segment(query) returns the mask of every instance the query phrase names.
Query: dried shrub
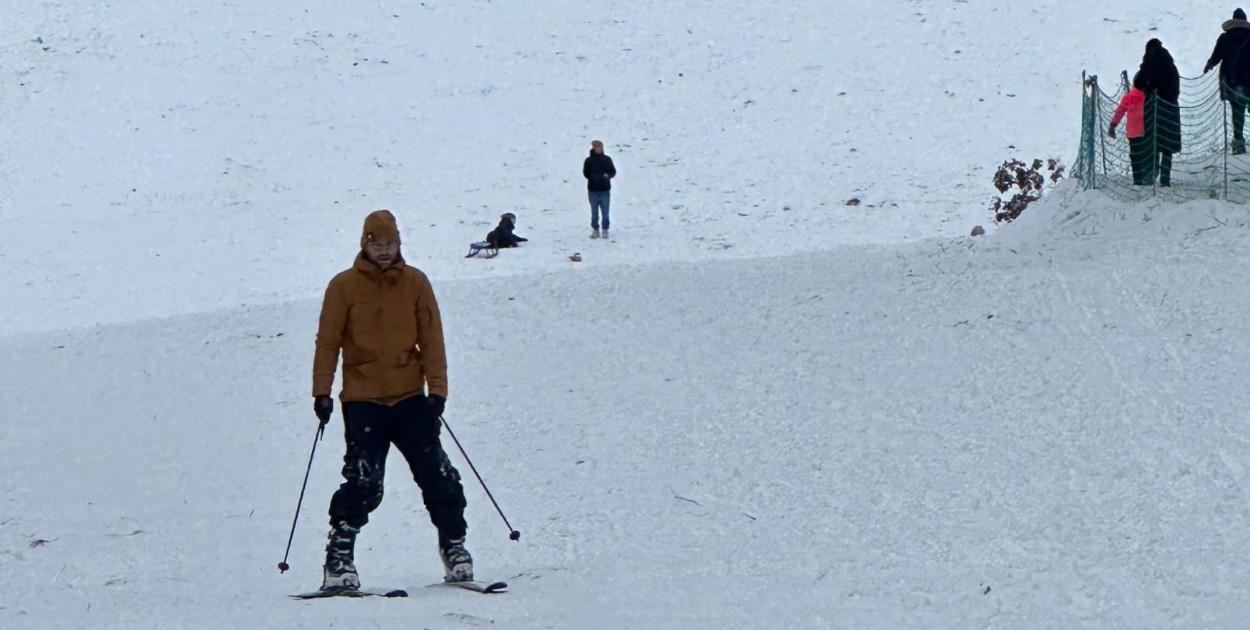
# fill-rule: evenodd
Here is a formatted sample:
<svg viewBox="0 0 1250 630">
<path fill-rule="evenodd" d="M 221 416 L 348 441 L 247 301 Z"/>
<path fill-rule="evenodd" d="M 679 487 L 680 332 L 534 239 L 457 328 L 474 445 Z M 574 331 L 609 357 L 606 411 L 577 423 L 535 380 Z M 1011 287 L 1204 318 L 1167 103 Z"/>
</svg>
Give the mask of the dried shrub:
<svg viewBox="0 0 1250 630">
<path fill-rule="evenodd" d="M 1048 179 L 1052 185 L 1058 182 L 1063 176 L 1064 168 L 1056 159 L 1050 158 L 1045 163 L 1040 159 L 1036 159 L 1029 165 L 1017 159 L 1006 160 L 998 169 L 994 175 L 994 186 L 1000 194 L 992 200 L 991 209 L 997 223 L 1009 222 L 1017 218 L 1032 203 L 1040 199 Z M 1043 174 L 1043 166 L 1048 174 Z"/>
</svg>

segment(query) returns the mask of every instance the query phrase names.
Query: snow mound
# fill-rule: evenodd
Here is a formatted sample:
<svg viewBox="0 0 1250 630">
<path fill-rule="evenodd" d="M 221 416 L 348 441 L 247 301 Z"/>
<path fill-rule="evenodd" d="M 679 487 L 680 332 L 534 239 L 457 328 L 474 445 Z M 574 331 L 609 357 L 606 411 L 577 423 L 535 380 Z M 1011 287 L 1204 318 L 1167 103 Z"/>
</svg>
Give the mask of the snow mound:
<svg viewBox="0 0 1250 630">
<path fill-rule="evenodd" d="M 1170 243 L 1182 242 L 1213 231 L 1243 231 L 1250 223 L 1250 207 L 1217 200 L 1200 200 L 1177 203 L 1159 199 L 1142 202 L 1118 201 L 1097 190 L 1085 190 L 1075 179 L 1062 182 L 1029 207 L 1017 220 L 990 233 L 986 239 L 990 247 L 1001 247 L 1015 250 L 1050 249 L 1060 240 L 1083 239 L 1096 242 L 1111 240 L 1125 247 L 1134 243 L 1149 247 L 1165 247 Z"/>
</svg>

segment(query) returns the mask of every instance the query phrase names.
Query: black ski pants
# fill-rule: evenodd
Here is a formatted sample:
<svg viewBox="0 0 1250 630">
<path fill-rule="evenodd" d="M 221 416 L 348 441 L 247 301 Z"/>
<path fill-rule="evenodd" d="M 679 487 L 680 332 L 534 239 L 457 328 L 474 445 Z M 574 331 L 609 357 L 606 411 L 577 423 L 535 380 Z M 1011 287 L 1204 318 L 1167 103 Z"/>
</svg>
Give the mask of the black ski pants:
<svg viewBox="0 0 1250 630">
<path fill-rule="evenodd" d="M 331 527 L 344 523 L 357 531 L 368 522 L 368 516 L 382 502 L 385 465 L 390 446 L 394 444 L 407 461 L 414 479 L 422 492 L 425 506 L 442 539 L 463 538 L 467 528 L 464 513 L 466 503 L 458 471 L 451 464 L 439 440 L 440 424 L 425 396 L 414 396 L 391 406 L 369 402 L 347 402 L 343 404 L 346 448 L 342 473 L 345 480 L 332 497 L 329 511 Z"/>
</svg>

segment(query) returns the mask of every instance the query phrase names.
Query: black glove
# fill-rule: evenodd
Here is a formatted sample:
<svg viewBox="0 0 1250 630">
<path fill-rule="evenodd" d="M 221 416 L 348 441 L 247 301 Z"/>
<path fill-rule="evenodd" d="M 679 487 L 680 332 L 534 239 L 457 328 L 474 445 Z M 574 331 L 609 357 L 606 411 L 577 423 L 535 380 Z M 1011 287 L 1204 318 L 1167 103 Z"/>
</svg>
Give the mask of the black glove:
<svg viewBox="0 0 1250 630">
<path fill-rule="evenodd" d="M 432 415 L 435 419 L 440 418 L 444 413 L 446 402 L 445 398 L 436 394 L 430 394 L 427 398 Z"/>
<path fill-rule="evenodd" d="M 1214 66 L 1212 64 L 1208 64 L 1204 67 L 1203 72 L 1203 74 L 1205 74 L 1211 70 Z"/>
<path fill-rule="evenodd" d="M 1115 126 L 1110 126 L 1108 129 L 1108 136 L 1115 139 L 1116 135 Z"/>
<path fill-rule="evenodd" d="M 314 402 L 314 411 L 322 425 L 328 423 L 334 408 L 333 398 L 328 395 L 320 395 L 315 397 Z"/>
</svg>

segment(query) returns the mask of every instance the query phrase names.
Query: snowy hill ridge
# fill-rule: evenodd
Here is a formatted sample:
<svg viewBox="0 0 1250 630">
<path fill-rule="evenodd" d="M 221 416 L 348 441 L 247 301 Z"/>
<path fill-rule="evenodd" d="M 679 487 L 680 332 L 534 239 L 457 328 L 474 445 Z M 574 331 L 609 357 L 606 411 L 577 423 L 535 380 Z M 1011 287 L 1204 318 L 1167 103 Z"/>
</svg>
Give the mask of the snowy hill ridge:
<svg viewBox="0 0 1250 630">
<path fill-rule="evenodd" d="M 1056 246 L 1056 241 L 1094 237 L 1105 247 L 1147 247 L 1197 245 L 1208 231 L 1218 230 L 1224 236 L 1240 235 L 1250 221 L 1250 210 L 1245 205 L 1214 200 L 1196 200 L 1177 203 L 1159 199 L 1132 202 L 1113 199 L 1097 191 L 1083 191 L 1079 182 L 1068 180 L 1044 193 L 1042 201 L 1036 202 L 1008 227 L 990 234 L 986 240 L 990 247 L 1001 246 L 1048 248 Z M 1218 247 L 1214 243 L 1205 247 Z"/>
</svg>

